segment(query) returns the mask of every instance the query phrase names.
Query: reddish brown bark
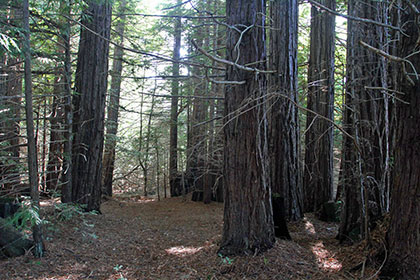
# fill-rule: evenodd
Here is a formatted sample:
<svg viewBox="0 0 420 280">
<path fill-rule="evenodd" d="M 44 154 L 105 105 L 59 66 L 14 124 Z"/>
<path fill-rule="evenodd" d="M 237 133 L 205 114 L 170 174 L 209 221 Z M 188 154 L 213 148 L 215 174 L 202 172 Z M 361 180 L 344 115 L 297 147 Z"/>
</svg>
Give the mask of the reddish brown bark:
<svg viewBox="0 0 420 280">
<path fill-rule="evenodd" d="M 109 44 L 111 17 L 111 5 L 108 0 L 98 1 L 91 0 L 87 9 L 84 11 L 85 15 L 81 23 L 95 32 L 99 33 L 101 38 L 84 28 L 81 29 L 80 41 L 75 84 L 75 88 L 77 93 L 74 97 L 74 106 L 75 104 L 73 132 L 75 136 L 74 140 L 73 157 L 73 174 L 72 201 L 79 203 L 86 204 L 87 210 L 99 210 L 101 199 L 102 157 L 104 140 L 104 130 L 105 98 L 107 90 L 108 62 Z"/>
<path fill-rule="evenodd" d="M 269 182 L 269 175 L 267 143 L 267 124 L 265 107 L 266 80 L 264 75 L 242 70 L 228 65 L 226 77 L 229 81 L 246 82 L 241 85 L 227 85 L 225 92 L 225 116 L 224 179 L 225 193 L 224 198 L 225 206 L 223 235 L 222 242 L 219 252 L 224 255 L 231 255 L 252 254 L 264 251 L 272 247 L 275 241 L 271 201 L 271 190 Z M 227 24 L 243 30 L 247 27 L 251 27 L 240 37 L 239 31 L 229 28 L 227 39 L 227 59 L 243 65 L 254 62 L 253 67 L 264 69 L 266 56 L 265 49 L 265 30 L 259 27 L 264 26 L 265 18 L 265 1 L 253 0 L 230 0 L 226 2 L 227 12 Z M 241 42 L 237 43 L 241 37 Z"/>
</svg>

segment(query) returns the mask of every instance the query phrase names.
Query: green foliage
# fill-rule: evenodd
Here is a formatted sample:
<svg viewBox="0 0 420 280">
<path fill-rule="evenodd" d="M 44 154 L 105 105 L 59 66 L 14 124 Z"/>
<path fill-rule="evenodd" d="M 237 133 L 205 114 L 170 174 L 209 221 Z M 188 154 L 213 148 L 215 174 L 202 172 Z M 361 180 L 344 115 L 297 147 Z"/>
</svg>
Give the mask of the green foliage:
<svg viewBox="0 0 420 280">
<path fill-rule="evenodd" d="M 39 209 L 31 204 L 30 202 L 22 202 L 21 206 L 17 212 L 11 217 L 7 219 L 8 221 L 20 231 L 30 230 L 34 224 L 38 225 L 44 222 L 43 221 L 40 217 L 39 214 Z"/>
<path fill-rule="evenodd" d="M 70 220 L 76 216 L 83 216 L 87 214 L 91 214 L 95 215 L 98 213 L 95 211 L 87 212 L 85 211 L 86 205 L 75 204 L 69 203 L 61 203 L 59 204 L 55 204 L 54 206 L 57 214 L 56 215 L 57 219 L 62 221 L 66 221 Z"/>
<path fill-rule="evenodd" d="M 6 54 L 16 55 L 21 53 L 21 51 L 18 45 L 14 39 L 5 34 L 0 33 L 0 57 Z"/>
<path fill-rule="evenodd" d="M 128 279 L 124 277 L 121 271 L 120 273 L 120 270 L 124 267 L 121 265 L 117 264 L 117 265 L 113 267 L 113 269 L 115 272 L 119 272 L 120 276 L 117 280 L 126 280 Z"/>
<path fill-rule="evenodd" d="M 230 265 L 233 264 L 234 260 L 234 258 L 230 258 L 227 256 L 223 256 L 220 252 L 218 255 L 221 259 L 221 263 Z"/>
</svg>

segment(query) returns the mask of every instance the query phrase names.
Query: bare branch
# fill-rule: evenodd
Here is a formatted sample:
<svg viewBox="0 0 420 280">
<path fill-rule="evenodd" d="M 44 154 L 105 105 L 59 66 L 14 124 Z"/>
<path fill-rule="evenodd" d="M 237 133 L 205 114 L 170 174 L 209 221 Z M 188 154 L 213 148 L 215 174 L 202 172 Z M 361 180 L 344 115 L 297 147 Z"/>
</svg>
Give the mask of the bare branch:
<svg viewBox="0 0 420 280">
<path fill-rule="evenodd" d="M 407 58 L 403 58 L 391 55 L 385 52 L 384 51 L 374 47 L 360 40 L 359 43 L 363 46 L 372 51 L 392 61 L 394 61 L 402 64 L 404 74 L 406 78 L 410 83 L 410 84 L 414 86 L 415 84 L 414 82 L 409 75 L 409 74 L 406 70 L 406 68 L 405 63 L 409 64 L 413 70 L 418 81 L 419 77 L 415 68 L 411 61 L 410 62 Z M 406 57 L 409 57 L 414 54 L 410 54 L 410 55 Z"/>
<path fill-rule="evenodd" d="M 328 12 L 337 16 L 339 16 L 345 18 L 349 20 L 357 21 L 367 23 L 374 24 L 379 26 L 386 27 L 391 29 L 396 30 L 401 32 L 401 28 L 391 25 L 372 20 L 368 19 L 351 16 L 339 13 L 313 0 L 307 0 L 310 4 Z"/>
<path fill-rule="evenodd" d="M 226 60 L 221 58 L 219 58 L 210 54 L 198 46 L 197 45 L 192 39 L 191 41 L 192 45 L 200 52 L 212 60 L 220 63 L 223 64 L 235 67 L 242 70 L 251 72 L 267 74 L 271 74 L 276 73 L 276 71 L 260 70 L 262 69 L 253 68 L 241 65 L 238 64 L 231 61 Z"/>
</svg>

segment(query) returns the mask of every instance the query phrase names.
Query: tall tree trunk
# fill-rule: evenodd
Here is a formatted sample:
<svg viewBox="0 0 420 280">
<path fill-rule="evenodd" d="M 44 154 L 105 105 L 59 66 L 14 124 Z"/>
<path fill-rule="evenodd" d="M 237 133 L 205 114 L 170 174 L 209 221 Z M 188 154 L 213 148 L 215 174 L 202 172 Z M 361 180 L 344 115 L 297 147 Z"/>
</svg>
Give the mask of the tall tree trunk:
<svg viewBox="0 0 420 280">
<path fill-rule="evenodd" d="M 82 18 L 82 24 L 91 30 L 99 34 L 101 37 L 82 27 L 81 32 L 76 74 L 75 87 L 77 93 L 74 97 L 74 103 L 75 107 L 74 116 L 74 130 L 73 177 L 72 200 L 78 203 L 86 204 L 87 210 L 99 210 L 101 199 L 102 171 L 102 158 L 104 139 L 104 130 L 105 100 L 107 89 L 108 63 L 109 42 L 111 18 L 111 3 L 107 0 L 90 0 Z"/>
<path fill-rule="evenodd" d="M 245 82 L 240 85 L 226 85 L 225 96 L 225 111 L 224 182 L 225 189 L 224 200 L 224 222 L 222 242 L 219 252 L 224 255 L 231 255 L 252 254 L 262 252 L 272 247 L 275 242 L 271 200 L 271 189 L 269 177 L 268 143 L 267 128 L 266 80 L 265 75 L 243 70 L 231 65 L 227 67 L 226 79 L 230 81 Z M 226 4 L 227 24 L 233 26 L 244 32 L 242 34 L 233 28 L 228 30 L 227 41 L 227 60 L 243 65 L 251 63 L 254 68 L 265 69 L 266 52 L 265 43 L 266 39 L 264 30 L 266 5 L 265 1 L 255 0 L 228 0 Z"/>
<path fill-rule="evenodd" d="M 73 170 L 73 165 L 72 161 L 73 155 L 73 119 L 72 96 L 72 91 L 71 86 L 72 82 L 71 73 L 71 50 L 70 39 L 71 27 L 68 18 L 64 25 L 65 27 L 61 34 L 63 40 L 64 50 L 64 66 L 63 70 L 64 96 L 64 119 L 63 128 L 64 130 L 63 135 L 64 139 L 63 150 L 64 154 L 62 166 L 61 183 L 62 187 L 61 189 L 62 195 L 61 200 L 64 204 L 72 201 Z M 68 1 L 64 7 L 63 13 L 70 18 L 71 10 L 71 4 L 73 0 L 66 0 Z"/>
<path fill-rule="evenodd" d="M 108 196 L 112 196 L 112 186 L 115 156 L 116 141 L 118 126 L 119 99 L 121 90 L 121 83 L 122 81 L 121 76 L 123 67 L 122 62 L 124 52 L 121 46 L 115 46 L 111 76 L 111 84 L 107 112 L 105 148 L 103 162 L 103 193 Z M 125 9 L 126 11 L 126 0 L 122 0 L 119 9 L 120 17 L 116 29 L 116 33 L 119 35 L 118 42 L 122 47 L 126 20 Z"/>
<path fill-rule="evenodd" d="M 420 279 L 420 240 L 419 236 L 420 222 L 420 118 L 420 78 L 412 72 L 420 73 L 420 56 L 415 54 L 418 50 L 418 39 L 420 35 L 418 17 L 413 7 L 420 11 L 420 3 L 416 2 L 411 8 L 405 3 L 409 1 L 404 1 L 402 13 L 403 33 L 398 44 L 399 56 L 407 58 L 410 64 L 406 64 L 398 70 L 399 76 L 399 91 L 405 93 L 399 97 L 406 103 L 397 101 L 397 117 L 398 125 L 393 188 L 392 197 L 390 226 L 387 232 L 386 239 L 389 250 L 389 257 L 383 273 L 399 279 Z"/>
<path fill-rule="evenodd" d="M 171 103 L 170 131 L 169 159 L 169 176 L 170 192 L 171 196 L 175 196 L 180 194 L 177 184 L 176 179 L 178 171 L 178 106 L 179 84 L 179 80 L 175 78 L 172 82 L 172 87 L 171 92 L 172 96 Z M 182 25 L 181 18 L 176 18 L 174 26 L 174 35 L 173 58 L 174 62 L 172 68 L 172 75 L 177 78 L 180 74 L 180 67 L 178 62 L 180 58 L 181 41 L 181 37 Z M 179 5 L 183 2 L 181 0 L 177 0 L 177 5 Z"/>
<path fill-rule="evenodd" d="M 25 106 L 26 116 L 28 156 L 29 179 L 31 198 L 31 206 L 37 213 L 40 209 L 39 196 L 39 184 L 38 171 L 37 156 L 36 143 L 34 131 L 34 127 L 32 95 L 32 85 L 30 43 L 29 9 L 29 4 L 28 0 L 23 0 L 23 28 L 25 31 L 25 38 L 24 43 L 25 51 L 24 49 L 25 63 Z M 44 246 L 42 232 L 42 228 L 40 223 L 34 223 L 33 228 L 33 237 L 35 245 L 34 253 L 36 257 L 42 257 L 44 253 Z"/>
<path fill-rule="evenodd" d="M 389 135 L 386 131 L 389 127 L 389 111 L 385 110 L 387 98 L 383 98 L 390 93 L 384 92 L 388 85 L 387 81 L 388 77 L 386 61 L 360 44 L 362 41 L 376 48 L 386 51 L 386 38 L 384 28 L 362 22 L 348 21 L 347 57 L 347 74 L 346 97 L 344 126 L 353 139 L 345 136 L 342 158 L 342 179 L 340 183 L 344 193 L 344 203 L 339 233 L 340 241 L 359 238 L 363 236 L 369 238 L 368 218 L 375 218 L 385 211 L 369 211 L 368 202 L 373 201 L 378 205 L 378 209 L 384 208 L 387 203 L 384 199 L 389 170 L 387 166 L 389 159 L 389 148 L 386 150 L 390 140 Z M 371 1 L 358 1 L 352 0 L 348 2 L 349 14 L 356 17 L 371 19 L 377 21 L 387 21 L 387 6 L 385 2 Z M 357 143 L 358 148 L 354 147 L 353 143 Z"/>
<path fill-rule="evenodd" d="M 273 192 L 284 198 L 284 205 L 286 218 L 293 220 L 297 220 L 303 217 L 303 202 L 301 180 L 302 182 L 302 173 L 299 162 L 299 133 L 298 112 L 296 106 L 292 103 L 297 101 L 297 62 L 298 0 L 275 0 L 271 2 L 271 13 L 270 17 L 273 22 L 271 31 L 269 60 L 270 70 L 278 71 L 270 76 L 269 85 L 269 91 L 274 93 L 274 101 L 271 107 L 271 141 L 270 145 L 271 165 L 271 177 Z"/>
<path fill-rule="evenodd" d="M 193 183 L 193 188 L 197 190 L 203 191 L 203 177 L 205 173 L 206 158 L 207 152 L 207 138 L 205 121 L 207 117 L 207 112 L 208 108 L 207 101 L 201 98 L 193 98 L 191 109 L 190 130 L 190 138 L 187 156 L 187 166 L 186 171 L 188 180 Z M 192 94 L 195 96 L 206 96 L 207 92 L 208 82 L 204 79 L 195 79 L 192 85 L 193 89 Z M 199 47 L 203 47 L 204 43 L 204 35 L 202 31 L 196 30 L 193 35 L 196 39 L 196 43 Z M 192 66 L 192 76 L 203 76 L 203 71 L 197 66 Z M 206 33 L 206 37 L 210 36 Z"/>
<path fill-rule="evenodd" d="M 308 87 L 307 108 L 328 119 L 333 121 L 334 98 L 334 63 L 335 41 L 335 16 L 312 6 L 311 13 L 310 54 L 308 73 Z M 304 210 L 307 212 L 316 212 L 321 208 L 322 204 L 332 199 L 333 183 L 333 128 L 332 123 L 308 112 L 306 123 L 304 180 L 303 182 L 304 196 Z M 320 0 L 319 3 L 335 11 L 336 0 Z"/>
</svg>

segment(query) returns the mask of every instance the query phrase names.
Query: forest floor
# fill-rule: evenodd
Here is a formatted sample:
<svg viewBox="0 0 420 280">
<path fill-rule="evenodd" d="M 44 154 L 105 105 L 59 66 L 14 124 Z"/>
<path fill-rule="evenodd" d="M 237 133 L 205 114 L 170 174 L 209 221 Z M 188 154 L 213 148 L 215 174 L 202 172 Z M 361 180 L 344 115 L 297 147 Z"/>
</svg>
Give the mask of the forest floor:
<svg viewBox="0 0 420 280">
<path fill-rule="evenodd" d="M 223 207 L 221 203 L 204 204 L 181 198 L 171 198 L 158 201 L 137 197 L 122 197 L 117 196 L 101 204 L 101 215 L 86 214 L 78 215 L 64 221 L 59 220 L 54 205 L 59 203 L 56 199 L 42 202 L 44 215 L 50 221 L 45 227 L 47 255 L 40 259 L 35 259 L 30 252 L 24 256 L 0 261 L 0 279 L 193 279 L 376 279 L 377 267 L 366 266 L 355 271 L 350 270 L 365 261 L 368 251 L 363 243 L 351 246 L 340 246 L 335 238 L 337 231 L 337 224 L 318 221 L 311 213 L 302 221 L 288 224 L 293 241 L 278 240 L 273 248 L 267 252 L 256 256 L 226 258 L 216 255 L 221 239 L 223 215 Z"/>
</svg>

